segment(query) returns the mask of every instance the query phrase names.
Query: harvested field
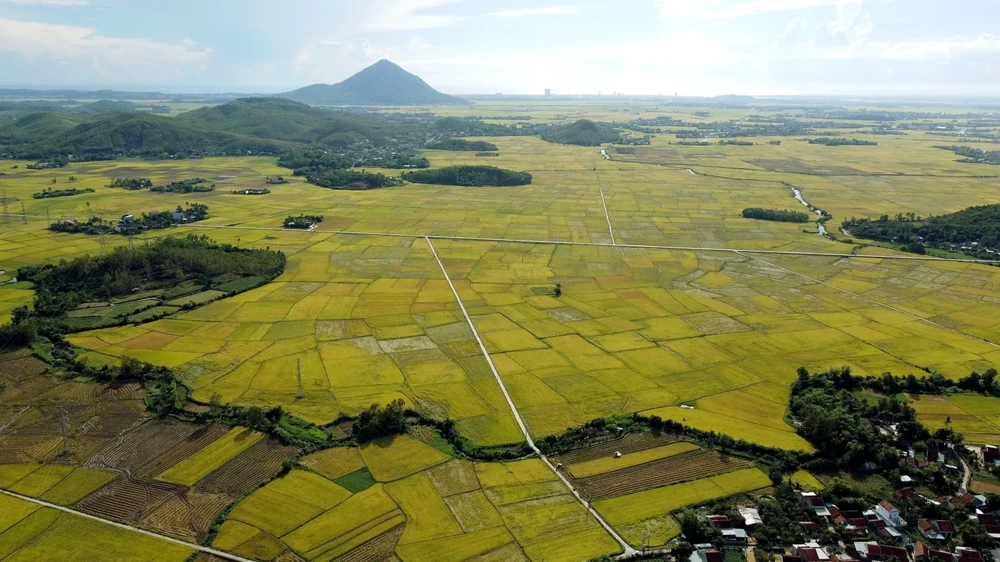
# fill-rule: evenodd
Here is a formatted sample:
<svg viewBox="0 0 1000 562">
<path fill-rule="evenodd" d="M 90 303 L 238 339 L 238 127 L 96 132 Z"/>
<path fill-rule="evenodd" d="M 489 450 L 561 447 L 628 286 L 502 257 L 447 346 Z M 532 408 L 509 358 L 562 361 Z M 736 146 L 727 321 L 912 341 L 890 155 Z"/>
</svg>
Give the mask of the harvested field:
<svg viewBox="0 0 1000 562">
<path fill-rule="evenodd" d="M 231 496 L 216 494 L 207 494 L 193 491 L 188 492 L 170 497 L 142 519 L 139 523 L 144 527 L 183 539 L 188 539 L 200 542 L 207 533 L 210 526 L 217 514 L 235 499 Z"/>
<path fill-rule="evenodd" d="M 406 525 L 400 525 L 353 549 L 337 559 L 338 562 L 380 562 L 385 560 L 392 556 L 401 535 Z"/>
<path fill-rule="evenodd" d="M 262 440 L 262 434 L 242 427 L 234 427 L 222 437 L 214 441 L 176 464 L 157 476 L 157 479 L 186 486 L 193 486 L 199 481 L 242 453 L 258 442 Z"/>
<path fill-rule="evenodd" d="M 97 454 L 87 462 L 86 466 L 124 471 L 130 473 L 135 477 L 146 477 L 155 473 L 155 467 L 150 470 L 143 470 L 144 466 L 159 459 L 177 446 L 189 439 L 199 428 L 193 425 L 174 420 L 151 420 L 129 432 Z"/>
<path fill-rule="evenodd" d="M 195 485 L 198 489 L 209 493 L 222 494 L 238 497 L 253 489 L 263 481 L 273 476 L 280 470 L 285 459 L 294 456 L 297 451 L 295 447 L 282 445 L 273 439 L 263 439 L 200 481 Z"/>
<path fill-rule="evenodd" d="M 172 448 L 166 451 L 160 456 L 153 459 L 141 467 L 141 473 L 143 477 L 156 475 L 181 462 L 210 445 L 228 433 L 228 428 L 219 424 L 215 424 L 198 428 Z"/>
<path fill-rule="evenodd" d="M 183 488 L 162 482 L 121 479 L 79 502 L 77 506 L 80 510 L 98 516 L 120 521 L 133 523 L 137 522 L 172 497 L 178 497 L 186 492 Z"/>
<path fill-rule="evenodd" d="M 973 479 L 971 486 L 972 491 L 982 494 L 991 493 L 996 494 L 1000 494 L 1000 485 L 993 483 L 977 479 Z"/>
<path fill-rule="evenodd" d="M 576 464 L 570 465 L 569 472 L 576 478 L 584 478 L 625 469 L 693 451 L 701 448 L 690 442 L 678 442 L 659 447 L 631 453 L 626 453 L 619 456 L 612 456 Z"/>
<path fill-rule="evenodd" d="M 697 450 L 633 467 L 586 478 L 575 480 L 575 484 L 584 496 L 591 500 L 600 500 L 693 480 L 753 466 L 751 462 L 737 457 L 726 456 L 714 451 L 706 450 Z"/>
<path fill-rule="evenodd" d="M 45 372 L 47 368 L 46 364 L 35 357 L 29 355 L 27 356 L 14 358 L 0 362 L 0 375 L 2 379 L 11 382 L 18 382 L 31 377 L 39 375 Z"/>
<path fill-rule="evenodd" d="M 560 462 L 567 466 L 595 460 L 612 456 L 617 451 L 624 455 L 670 444 L 677 441 L 677 437 L 672 435 L 664 434 L 657 436 L 647 432 L 640 433 L 630 433 L 619 439 L 612 439 L 596 443 L 590 444 L 585 447 L 556 455 L 551 456 L 552 462 Z"/>
</svg>

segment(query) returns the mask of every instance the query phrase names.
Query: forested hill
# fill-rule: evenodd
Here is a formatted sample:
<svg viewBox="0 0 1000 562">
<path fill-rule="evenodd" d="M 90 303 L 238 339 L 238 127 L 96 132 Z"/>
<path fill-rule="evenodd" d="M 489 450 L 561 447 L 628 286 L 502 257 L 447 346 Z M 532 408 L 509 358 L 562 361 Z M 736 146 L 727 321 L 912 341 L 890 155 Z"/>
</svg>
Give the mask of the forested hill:
<svg viewBox="0 0 1000 562">
<path fill-rule="evenodd" d="M 331 85 L 325 84 L 315 84 L 277 96 L 303 103 L 318 105 L 462 105 L 470 103 L 465 100 L 438 92 L 417 76 L 406 71 L 390 61 L 383 59 L 339 83 Z"/>
<path fill-rule="evenodd" d="M 884 215 L 877 219 L 851 219 L 843 222 L 843 228 L 855 237 L 905 244 L 918 244 L 936 247 L 949 248 L 953 245 L 966 248 L 962 251 L 971 251 L 975 248 L 976 252 L 1000 248 L 1000 204 L 973 207 L 949 214 L 924 218 L 910 214 L 891 217 Z"/>
<path fill-rule="evenodd" d="M 372 118 L 316 108 L 286 99 L 274 98 L 243 98 L 218 106 L 206 107 L 182 114 L 176 118 L 182 122 L 204 129 L 288 141 L 309 143 L 313 142 L 330 145 L 342 144 L 381 136 L 382 132 Z"/>
<path fill-rule="evenodd" d="M 541 138 L 547 142 L 585 146 L 597 146 L 616 141 L 619 137 L 618 133 L 611 127 L 588 120 L 582 119 L 568 125 L 541 134 Z"/>
<path fill-rule="evenodd" d="M 72 154 L 77 159 L 105 159 L 117 156 L 159 156 L 165 154 L 198 155 L 229 155 L 253 153 L 277 154 L 287 149 L 287 144 L 272 140 L 201 129 L 179 120 L 136 111 L 100 114 L 88 119 L 52 113 L 34 114 L 0 125 L 0 156 L 36 159 Z"/>
</svg>

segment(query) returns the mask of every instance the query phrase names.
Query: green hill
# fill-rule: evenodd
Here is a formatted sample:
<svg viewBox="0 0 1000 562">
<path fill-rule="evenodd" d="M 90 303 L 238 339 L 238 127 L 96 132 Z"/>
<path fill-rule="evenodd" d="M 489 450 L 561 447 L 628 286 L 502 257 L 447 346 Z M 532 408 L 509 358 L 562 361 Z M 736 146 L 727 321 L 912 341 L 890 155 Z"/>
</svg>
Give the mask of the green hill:
<svg viewBox="0 0 1000 562">
<path fill-rule="evenodd" d="M 314 84 L 278 96 L 295 101 L 315 105 L 454 105 L 469 104 L 466 100 L 438 92 L 417 76 L 410 73 L 390 61 L 383 59 L 339 83 L 331 85 L 323 84 Z"/>
<path fill-rule="evenodd" d="M 370 139 L 379 135 L 371 118 L 317 108 L 282 98 L 243 98 L 222 105 L 202 108 L 177 116 L 178 120 L 203 129 L 286 141 L 316 143 L 335 145 L 363 139 Z"/>
<path fill-rule="evenodd" d="M 584 146 L 598 146 L 616 141 L 619 137 L 618 133 L 608 126 L 585 119 L 581 119 L 567 126 L 556 128 L 541 135 L 542 139 L 548 142 Z"/>
<path fill-rule="evenodd" d="M 81 122 L 75 117 L 52 113 L 32 115 L 0 126 L 0 153 L 25 158 L 45 158 L 57 155 L 73 155 L 78 158 L 110 158 L 118 155 L 137 156 L 156 156 L 164 154 L 199 155 L 224 155 L 254 153 L 278 153 L 289 144 L 276 141 L 201 129 L 179 120 L 136 111 L 123 112 L 100 114 L 89 120 Z"/>
</svg>

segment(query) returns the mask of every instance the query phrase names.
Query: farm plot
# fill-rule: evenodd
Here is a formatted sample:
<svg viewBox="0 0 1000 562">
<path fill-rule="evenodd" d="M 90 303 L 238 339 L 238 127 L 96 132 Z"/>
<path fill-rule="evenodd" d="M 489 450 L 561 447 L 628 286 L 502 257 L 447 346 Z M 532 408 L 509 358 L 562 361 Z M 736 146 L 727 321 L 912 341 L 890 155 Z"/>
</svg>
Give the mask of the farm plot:
<svg viewBox="0 0 1000 562">
<path fill-rule="evenodd" d="M 371 556 L 395 553 L 403 562 L 462 560 L 482 555 L 497 556 L 505 560 L 579 560 L 616 552 L 619 547 L 540 460 L 529 460 L 506 463 L 475 463 L 450 458 L 412 436 L 398 436 L 390 442 L 376 443 L 360 448 L 335 448 L 305 456 L 302 463 L 324 474 L 294 470 L 251 494 L 230 513 L 213 545 L 236 552 L 262 534 L 273 538 L 305 560 L 369 560 Z M 376 477 L 370 486 L 354 492 L 331 481 L 363 471 Z"/>
<path fill-rule="evenodd" d="M 39 560 L 113 560 L 125 562 L 183 562 L 193 553 L 192 549 L 73 515 L 42 507 L 8 496 L 0 496 L 0 547 L 0 556 L 9 561 L 28 562 Z"/>
<path fill-rule="evenodd" d="M 962 434 L 967 442 L 977 444 L 994 444 L 1000 441 L 1000 399 L 973 394 L 956 394 L 949 396 L 910 396 L 910 405 L 916 410 L 919 420 L 933 430 L 948 427 Z"/>
<path fill-rule="evenodd" d="M 931 349 L 936 363 L 961 362 L 983 368 L 992 364 L 988 349 L 978 340 L 918 322 L 874 303 L 742 256 L 702 252 L 443 241 L 434 242 L 531 433 L 539 438 L 617 411 L 638 411 L 773 446 L 791 449 L 812 449 L 784 420 L 789 385 L 798 366 L 817 371 L 847 364 L 858 374 L 921 374 Z M 559 282 L 560 297 L 548 294 Z"/>
<path fill-rule="evenodd" d="M 280 406 L 312 422 L 327 423 L 342 413 L 355 414 L 373 404 L 400 398 L 429 416 L 455 419 L 461 433 L 477 443 L 490 446 L 522 440 L 508 407 L 431 252 L 423 240 L 326 235 L 313 235 L 308 247 L 290 257 L 284 273 L 276 282 L 174 317 L 134 327 L 98 330 L 72 336 L 73 343 L 109 358 L 132 357 L 174 368 L 192 386 L 195 398 L 207 401 L 216 393 L 226 402 L 242 405 Z M 253 245 L 252 233 L 240 242 Z M 261 232 L 259 244 L 267 243 Z"/>
<path fill-rule="evenodd" d="M 753 464 L 741 458 L 729 457 L 713 451 L 698 449 L 664 458 L 597 475 L 576 479 L 576 484 L 584 496 L 594 500 L 600 500 L 659 487 L 693 480 L 726 472 L 735 471 L 749 467 Z"/>
<path fill-rule="evenodd" d="M 684 507 L 696 505 L 734 495 L 764 488 L 771 485 L 770 479 L 762 472 L 754 467 L 734 472 L 630 494 L 595 502 L 594 507 L 633 545 L 641 545 L 644 529 L 648 529 L 657 540 L 652 546 L 663 544 L 671 538 L 665 531 L 672 530 L 679 534 L 679 526 L 669 520 L 670 514 Z"/>
</svg>

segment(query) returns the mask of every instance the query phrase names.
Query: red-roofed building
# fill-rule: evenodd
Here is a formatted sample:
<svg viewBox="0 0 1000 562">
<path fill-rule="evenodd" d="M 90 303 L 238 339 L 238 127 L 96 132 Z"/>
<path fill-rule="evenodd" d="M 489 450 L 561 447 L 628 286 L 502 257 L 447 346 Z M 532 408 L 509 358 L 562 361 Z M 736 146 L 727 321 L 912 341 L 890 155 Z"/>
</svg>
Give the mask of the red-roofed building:
<svg viewBox="0 0 1000 562">
<path fill-rule="evenodd" d="M 708 515 L 706 518 L 711 526 L 716 529 L 726 529 L 733 528 L 729 518 L 724 515 Z"/>
<path fill-rule="evenodd" d="M 955 530 L 951 522 L 946 520 L 931 520 L 923 519 L 919 521 L 917 526 L 920 533 L 930 540 L 937 542 L 945 542 L 949 540 L 954 536 Z"/>
</svg>

